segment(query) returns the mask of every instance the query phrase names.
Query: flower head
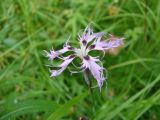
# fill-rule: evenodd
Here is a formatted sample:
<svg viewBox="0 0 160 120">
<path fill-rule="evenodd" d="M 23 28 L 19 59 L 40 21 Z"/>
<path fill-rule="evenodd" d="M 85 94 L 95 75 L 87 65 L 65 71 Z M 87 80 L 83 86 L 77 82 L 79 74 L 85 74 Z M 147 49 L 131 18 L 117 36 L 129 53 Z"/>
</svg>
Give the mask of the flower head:
<svg viewBox="0 0 160 120">
<path fill-rule="evenodd" d="M 93 76 L 97 81 L 97 84 L 101 90 L 101 88 L 105 79 L 104 74 L 104 69 L 102 64 L 99 63 L 101 63 L 100 58 L 98 55 L 96 57 L 92 57 L 89 53 L 91 51 L 97 50 L 102 52 L 108 50 L 109 50 L 122 46 L 123 42 L 123 38 L 120 38 L 112 37 L 107 40 L 102 40 L 102 38 L 105 34 L 102 32 L 94 33 L 92 28 L 91 28 L 89 24 L 85 29 L 82 35 L 78 35 L 79 39 L 80 48 L 75 48 L 70 45 L 67 41 L 62 49 L 56 51 L 54 50 L 50 50 L 50 52 L 48 52 L 46 51 L 48 59 L 50 60 L 54 60 L 55 58 L 59 58 L 63 60 L 63 62 L 59 65 L 57 70 L 50 70 L 51 72 L 51 76 L 56 76 L 60 75 L 75 58 L 78 57 L 81 59 L 81 70 L 84 71 L 88 69 Z M 65 53 L 69 51 L 73 51 L 71 52 L 73 53 L 66 57 L 63 56 L 64 52 Z"/>
</svg>

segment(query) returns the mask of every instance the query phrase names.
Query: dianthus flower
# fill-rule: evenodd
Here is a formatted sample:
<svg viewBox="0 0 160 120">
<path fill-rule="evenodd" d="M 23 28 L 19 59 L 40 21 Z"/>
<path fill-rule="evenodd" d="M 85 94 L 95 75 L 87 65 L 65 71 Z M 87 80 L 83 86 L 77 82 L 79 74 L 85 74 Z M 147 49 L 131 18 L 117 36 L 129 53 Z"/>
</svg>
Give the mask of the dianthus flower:
<svg viewBox="0 0 160 120">
<path fill-rule="evenodd" d="M 78 57 L 81 59 L 80 67 L 81 71 L 84 71 L 89 70 L 90 72 L 96 80 L 97 82 L 98 87 L 101 89 L 102 86 L 105 79 L 104 74 L 104 68 L 102 64 L 99 63 L 101 63 L 100 56 L 98 55 L 95 57 L 91 56 L 89 53 L 90 51 L 94 51 L 95 50 L 103 52 L 106 51 L 122 46 L 123 42 L 123 38 L 119 38 L 111 36 L 108 40 L 102 40 L 102 38 L 105 34 L 102 32 L 95 33 L 89 24 L 85 29 L 82 35 L 78 34 L 79 44 L 80 44 L 80 48 L 76 48 L 71 46 L 68 41 L 67 41 L 62 49 L 54 51 L 53 49 L 48 52 L 46 50 L 47 56 L 50 59 L 48 60 L 53 60 L 56 58 L 62 59 L 63 61 L 58 67 L 58 69 L 50 70 L 51 72 L 51 77 L 60 75 L 75 58 Z M 69 52 L 67 51 L 72 51 L 72 54 L 71 54 L 66 57 L 63 56 L 64 53 Z"/>
</svg>

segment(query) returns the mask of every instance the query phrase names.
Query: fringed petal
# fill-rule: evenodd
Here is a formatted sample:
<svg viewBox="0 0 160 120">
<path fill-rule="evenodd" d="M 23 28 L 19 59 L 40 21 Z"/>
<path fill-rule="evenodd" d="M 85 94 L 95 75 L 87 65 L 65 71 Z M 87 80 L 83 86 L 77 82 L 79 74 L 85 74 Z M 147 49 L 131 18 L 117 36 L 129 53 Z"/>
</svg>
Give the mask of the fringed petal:
<svg viewBox="0 0 160 120">
<path fill-rule="evenodd" d="M 87 46 L 87 42 L 88 43 L 92 41 L 97 38 L 97 35 L 98 37 L 100 33 L 94 33 L 92 28 L 91 28 L 89 24 L 84 31 L 81 38 L 80 34 L 79 36 L 78 34 L 80 41 L 80 43 L 85 46 Z"/>
<path fill-rule="evenodd" d="M 125 38 L 119 38 L 112 36 L 111 37 L 109 40 L 110 41 L 106 43 L 104 47 L 106 48 L 104 49 L 111 49 L 115 48 L 120 47 L 123 45 L 123 39 Z"/>
<path fill-rule="evenodd" d="M 46 56 L 50 59 L 48 60 L 52 60 L 58 57 L 64 53 L 68 52 L 69 51 L 74 51 L 74 48 L 67 43 L 66 43 L 63 48 L 64 49 L 61 49 L 56 51 L 52 49 L 52 50 L 49 51 L 51 52 L 44 51 L 46 52 Z"/>
<path fill-rule="evenodd" d="M 52 60 L 59 56 L 59 55 L 56 51 L 52 50 L 50 50 L 50 52 L 45 51 L 46 53 L 46 58 L 47 56 L 49 60 Z"/>
<path fill-rule="evenodd" d="M 57 76 L 61 74 L 66 68 L 73 60 L 75 57 L 74 55 L 70 55 L 70 56 L 64 58 L 64 62 L 58 66 L 61 68 L 57 70 L 50 70 L 51 72 L 51 78 L 53 76 Z"/>
<path fill-rule="evenodd" d="M 99 60 L 95 58 L 90 56 L 86 56 L 83 60 L 82 68 L 87 69 L 88 68 L 93 76 L 97 81 L 97 83 L 101 91 L 102 84 L 103 86 L 103 82 L 105 79 L 103 73 L 104 68 L 98 65 L 96 62 L 100 61 Z"/>
<path fill-rule="evenodd" d="M 98 40 L 93 43 L 89 48 L 90 50 L 88 51 L 95 50 L 102 50 L 103 51 L 115 48 L 119 47 L 123 45 L 123 38 L 119 38 L 113 37 L 115 38 L 111 37 L 109 41 L 103 41 L 105 40 L 102 41 Z"/>
</svg>

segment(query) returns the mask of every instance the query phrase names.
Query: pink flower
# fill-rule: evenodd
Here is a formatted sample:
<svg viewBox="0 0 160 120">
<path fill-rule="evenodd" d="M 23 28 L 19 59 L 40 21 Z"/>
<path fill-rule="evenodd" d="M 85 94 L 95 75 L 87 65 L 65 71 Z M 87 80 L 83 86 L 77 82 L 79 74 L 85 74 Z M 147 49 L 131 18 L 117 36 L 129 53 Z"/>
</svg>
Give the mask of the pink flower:
<svg viewBox="0 0 160 120">
<path fill-rule="evenodd" d="M 62 49 L 56 51 L 52 50 L 49 52 L 46 51 L 46 55 L 49 59 L 50 60 L 54 60 L 55 58 L 59 58 L 63 60 L 62 64 L 61 64 L 57 67 L 60 69 L 56 70 L 50 70 L 51 72 L 51 76 L 56 76 L 60 75 L 75 58 L 78 57 L 81 59 L 81 70 L 84 71 L 88 69 L 90 70 L 90 72 L 97 81 L 97 84 L 101 90 L 101 88 L 105 79 L 103 72 L 104 72 L 104 69 L 102 64 L 100 64 L 101 62 L 98 55 L 96 56 L 98 57 L 93 57 L 90 55 L 89 54 L 90 51 L 96 50 L 100 51 L 104 51 L 119 47 L 120 46 L 122 46 L 123 42 L 123 38 L 115 38 L 114 36 L 114 41 L 112 37 L 108 40 L 103 40 L 102 42 L 102 36 L 103 38 L 104 34 L 103 32 L 94 33 L 89 24 L 84 31 L 82 35 L 83 36 L 79 35 L 79 40 L 80 48 L 75 48 L 69 45 L 68 40 Z M 66 57 L 63 57 L 63 54 L 69 51 L 70 51 L 74 52 L 70 55 Z"/>
</svg>

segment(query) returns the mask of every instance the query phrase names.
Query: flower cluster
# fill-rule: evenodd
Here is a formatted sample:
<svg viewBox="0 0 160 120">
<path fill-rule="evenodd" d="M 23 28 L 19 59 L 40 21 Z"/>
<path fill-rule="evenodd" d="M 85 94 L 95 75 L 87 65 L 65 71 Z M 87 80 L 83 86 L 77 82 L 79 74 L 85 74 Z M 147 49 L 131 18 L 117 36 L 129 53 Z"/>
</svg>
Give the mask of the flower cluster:
<svg viewBox="0 0 160 120">
<path fill-rule="evenodd" d="M 85 29 L 81 36 L 78 33 L 79 45 L 80 43 L 80 48 L 75 48 L 70 45 L 68 41 L 67 41 L 62 49 L 56 51 L 54 50 L 53 49 L 48 52 L 46 50 L 47 56 L 50 59 L 48 60 L 53 60 L 56 58 L 62 59 L 63 61 L 58 67 L 58 69 L 54 70 L 50 70 L 51 72 L 51 76 L 56 76 L 60 75 L 75 58 L 78 57 L 81 59 L 81 64 L 80 62 L 81 67 L 80 67 L 82 71 L 89 70 L 90 72 L 97 81 L 97 84 L 100 89 L 101 89 L 102 86 L 105 79 L 104 74 L 104 68 L 102 64 L 98 64 L 101 63 L 100 58 L 97 54 L 96 58 L 90 55 L 89 54 L 90 51 L 96 50 L 104 52 L 118 47 L 122 46 L 123 42 L 123 38 L 117 38 L 112 36 L 107 40 L 102 40 L 102 38 L 104 35 L 104 33 L 102 32 L 95 33 L 89 24 Z M 65 53 L 69 51 L 73 51 L 71 52 L 73 53 L 66 57 L 63 56 L 64 52 Z"/>
</svg>

